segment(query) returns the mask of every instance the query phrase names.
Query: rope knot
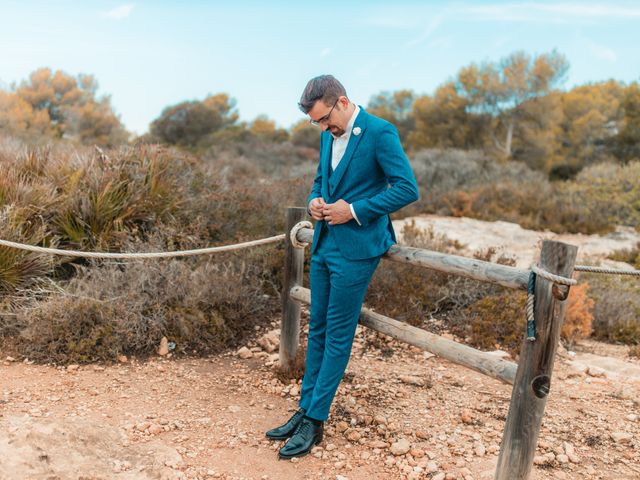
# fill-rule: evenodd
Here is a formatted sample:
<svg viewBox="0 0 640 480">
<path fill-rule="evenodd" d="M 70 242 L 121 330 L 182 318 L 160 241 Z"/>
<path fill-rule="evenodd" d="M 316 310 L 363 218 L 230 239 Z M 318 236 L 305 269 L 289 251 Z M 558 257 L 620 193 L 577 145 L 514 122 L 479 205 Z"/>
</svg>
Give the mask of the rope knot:
<svg viewBox="0 0 640 480">
<path fill-rule="evenodd" d="M 297 239 L 297 235 L 299 231 L 303 228 L 307 228 L 312 229 L 313 227 L 312 222 L 304 220 L 299 222 L 293 226 L 290 232 L 290 240 L 294 248 L 305 248 L 310 243 L 306 242 L 302 242 Z"/>
</svg>

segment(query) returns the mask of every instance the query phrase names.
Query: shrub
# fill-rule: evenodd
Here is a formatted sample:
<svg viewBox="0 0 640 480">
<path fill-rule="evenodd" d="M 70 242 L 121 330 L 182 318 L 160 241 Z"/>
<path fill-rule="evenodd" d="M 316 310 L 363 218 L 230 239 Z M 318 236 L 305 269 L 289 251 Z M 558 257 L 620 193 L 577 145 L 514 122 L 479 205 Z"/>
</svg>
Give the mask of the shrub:
<svg viewBox="0 0 640 480">
<path fill-rule="evenodd" d="M 518 291 L 507 291 L 500 294 L 488 296 L 479 300 L 469 307 L 465 312 L 470 322 L 469 343 L 476 348 L 492 350 L 498 348 L 506 350 L 514 357 L 519 354 L 525 332 L 525 314 L 526 294 Z"/>
<path fill-rule="evenodd" d="M 589 337 L 592 332 L 593 313 L 594 301 L 588 295 L 589 284 L 585 282 L 571 287 L 567 302 L 568 302 L 561 331 L 561 337 L 570 344 L 574 344 L 577 340 Z"/>
<path fill-rule="evenodd" d="M 596 339 L 635 345 L 640 344 L 640 298 L 637 278 L 617 275 L 590 274 L 586 273 L 581 276 L 591 285 L 591 295 L 594 300 L 593 317 L 593 335 Z"/>
<path fill-rule="evenodd" d="M 176 352 L 207 354 L 237 345 L 253 332 L 253 326 L 269 322 L 279 306 L 279 270 L 274 271 L 273 257 L 281 264 L 282 258 L 278 247 L 259 247 L 270 251 L 261 255 L 261 262 L 254 253 L 251 264 L 244 258 L 227 255 L 215 263 L 209 260 L 166 260 L 84 267 L 78 267 L 78 273 L 63 290 L 18 312 L 18 320 L 22 326 L 18 343 L 20 353 L 36 361 L 51 361 L 59 363 L 115 360 L 119 353 L 145 355 L 153 354 L 163 336 L 176 343 Z"/>
</svg>

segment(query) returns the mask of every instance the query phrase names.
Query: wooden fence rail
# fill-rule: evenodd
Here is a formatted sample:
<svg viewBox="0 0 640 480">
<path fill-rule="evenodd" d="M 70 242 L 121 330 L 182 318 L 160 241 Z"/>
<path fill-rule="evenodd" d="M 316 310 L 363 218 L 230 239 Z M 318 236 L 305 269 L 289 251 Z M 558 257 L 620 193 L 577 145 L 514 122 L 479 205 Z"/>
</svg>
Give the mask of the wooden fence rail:
<svg viewBox="0 0 640 480">
<path fill-rule="evenodd" d="M 552 368 L 565 311 L 569 287 L 558 285 L 537 275 L 536 279 L 534 316 L 536 329 L 536 341 L 529 341 L 524 334 L 519 364 L 510 362 L 363 308 L 359 320 L 361 324 L 405 342 L 431 352 L 448 360 L 513 385 L 512 395 L 495 474 L 495 480 L 526 480 L 530 473 L 547 397 L 550 391 Z M 394 245 L 382 259 L 409 264 L 517 289 L 527 289 L 530 271 L 464 257 L 409 247 Z M 285 277 L 282 295 L 283 309 L 280 352 L 281 369 L 287 374 L 292 368 L 299 343 L 300 321 L 300 302 L 310 304 L 312 292 L 301 285 L 304 259 L 303 250 L 292 246 L 289 234 L 294 225 L 305 217 L 307 209 L 296 207 L 287 209 Z M 548 272 L 565 277 L 572 277 L 578 247 L 545 239 L 542 245 L 539 267 Z M 295 236 L 299 242 L 312 242 L 314 229 L 301 228 Z"/>
</svg>

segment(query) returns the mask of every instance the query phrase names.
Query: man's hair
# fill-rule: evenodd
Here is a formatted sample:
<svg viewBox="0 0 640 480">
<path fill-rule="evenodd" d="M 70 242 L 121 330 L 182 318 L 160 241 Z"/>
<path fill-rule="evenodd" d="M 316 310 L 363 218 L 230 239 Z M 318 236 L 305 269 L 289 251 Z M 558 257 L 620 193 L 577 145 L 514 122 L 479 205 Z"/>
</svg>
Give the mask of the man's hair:
<svg viewBox="0 0 640 480">
<path fill-rule="evenodd" d="M 346 91 L 344 87 L 336 78 L 331 75 L 321 75 L 309 80 L 303 92 L 300 100 L 298 104 L 300 110 L 306 114 L 311 110 L 318 100 L 322 100 L 328 106 L 336 102 L 340 96 L 346 96 Z"/>
</svg>

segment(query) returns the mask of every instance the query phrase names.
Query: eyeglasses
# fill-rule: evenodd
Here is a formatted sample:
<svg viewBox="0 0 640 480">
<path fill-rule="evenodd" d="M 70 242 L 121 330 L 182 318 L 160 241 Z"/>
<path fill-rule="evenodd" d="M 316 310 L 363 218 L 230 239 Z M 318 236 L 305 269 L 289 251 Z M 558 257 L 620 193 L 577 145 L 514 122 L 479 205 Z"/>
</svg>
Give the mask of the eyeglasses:
<svg viewBox="0 0 640 480">
<path fill-rule="evenodd" d="M 317 120 L 309 119 L 310 124 L 311 124 L 315 126 L 319 126 L 324 123 L 328 122 L 331 115 L 334 109 L 338 102 L 339 98 L 338 98 L 332 107 L 328 114 Z"/>
</svg>

